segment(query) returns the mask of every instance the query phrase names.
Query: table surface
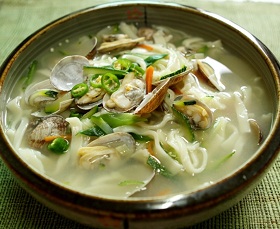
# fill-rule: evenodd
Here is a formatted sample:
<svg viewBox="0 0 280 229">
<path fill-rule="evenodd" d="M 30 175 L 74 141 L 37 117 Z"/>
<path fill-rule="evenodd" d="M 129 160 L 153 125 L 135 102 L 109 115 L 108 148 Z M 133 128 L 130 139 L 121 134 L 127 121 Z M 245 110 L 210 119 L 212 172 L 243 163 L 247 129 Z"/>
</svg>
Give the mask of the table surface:
<svg viewBox="0 0 280 229">
<path fill-rule="evenodd" d="M 74 0 L 70 1 L 62 0 L 0 0 L 0 65 L 11 51 L 25 38 L 33 32 L 55 19 L 77 10 L 105 2 L 116 2 L 111 0 Z M 192 227 L 193 229 L 200 228 L 280 228 L 280 156 L 269 172 L 256 188 L 237 204 L 226 211 L 206 221 Z M 213 1 L 199 0 L 170 0 L 170 1 L 198 7 L 221 15 L 231 20 L 244 28 L 260 39 L 273 53 L 280 61 L 280 1 L 243 1 L 239 0 L 233 1 L 225 1 L 217 0 Z M 21 188 L 14 180 L 12 176 L 0 158 L 0 228 L 70 228 L 83 228 L 81 225 L 63 217 L 39 203 Z"/>
</svg>

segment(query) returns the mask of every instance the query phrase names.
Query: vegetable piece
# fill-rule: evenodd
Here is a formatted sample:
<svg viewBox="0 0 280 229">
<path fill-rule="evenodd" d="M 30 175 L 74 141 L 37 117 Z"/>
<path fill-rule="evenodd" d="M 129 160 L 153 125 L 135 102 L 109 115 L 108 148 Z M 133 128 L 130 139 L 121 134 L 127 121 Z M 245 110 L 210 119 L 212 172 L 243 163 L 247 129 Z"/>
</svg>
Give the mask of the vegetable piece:
<svg viewBox="0 0 280 229">
<path fill-rule="evenodd" d="M 130 113 L 104 113 L 99 116 L 113 128 L 120 126 L 126 125 L 130 125 L 134 124 L 138 122 L 146 121 L 147 119 L 143 117 Z"/>
<path fill-rule="evenodd" d="M 98 113 L 98 106 L 94 106 L 93 108 L 82 116 L 81 119 L 91 118 L 91 116 L 95 114 L 97 111 Z"/>
<path fill-rule="evenodd" d="M 76 84 L 71 90 L 71 93 L 72 97 L 77 98 L 81 97 L 86 94 L 89 90 L 88 85 L 85 83 L 78 83 L 80 84 Z"/>
<path fill-rule="evenodd" d="M 45 95 L 47 95 L 49 97 L 56 98 L 58 93 L 57 91 L 49 90 L 48 89 L 45 93 Z"/>
<path fill-rule="evenodd" d="M 147 67 L 151 65 L 157 61 L 158 60 L 162 59 L 168 55 L 169 54 L 155 54 L 157 55 L 152 55 L 144 59 L 145 63 L 146 63 Z"/>
<path fill-rule="evenodd" d="M 206 45 L 205 45 L 201 47 L 195 52 L 199 53 L 203 53 L 206 54 L 209 49 L 210 48 Z"/>
<path fill-rule="evenodd" d="M 171 171 L 170 173 L 168 170 L 157 160 L 159 159 L 157 159 L 153 156 L 149 155 L 148 159 L 147 160 L 147 164 L 153 168 L 156 172 L 158 172 L 165 177 L 169 178 L 172 177 Z"/>
<path fill-rule="evenodd" d="M 150 93 L 152 90 L 152 86 L 153 76 L 154 70 L 153 66 L 149 66 L 146 70 L 146 94 Z"/>
<path fill-rule="evenodd" d="M 117 76 L 111 73 L 107 73 L 103 75 L 101 79 L 101 83 L 103 88 L 110 94 L 111 94 L 117 90 L 120 86 L 120 82 Z"/>
<path fill-rule="evenodd" d="M 82 114 L 77 111 L 77 110 L 72 108 L 72 110 L 70 107 L 70 113 L 69 117 L 76 117 L 81 118 L 82 116 Z"/>
<path fill-rule="evenodd" d="M 195 141 L 195 136 L 189 120 L 189 118 L 179 111 L 173 106 L 172 105 L 172 110 L 174 115 L 179 123 L 182 124 L 183 127 L 185 131 L 184 133 L 184 137 L 189 141 L 191 142 Z"/>
<path fill-rule="evenodd" d="M 135 76 L 141 76 L 146 72 L 136 63 L 132 63 L 130 66 L 130 67 L 129 71 L 132 72 L 136 73 L 135 74 Z"/>
<path fill-rule="evenodd" d="M 130 132 L 129 134 L 137 141 L 146 142 L 153 140 L 151 137 L 143 135 L 141 135 Z"/>
<path fill-rule="evenodd" d="M 113 62 L 113 68 L 117 70 L 119 70 L 128 71 L 132 62 L 128 59 L 124 58 L 121 58 L 117 59 L 117 60 Z"/>
<path fill-rule="evenodd" d="M 172 77 L 181 73 L 182 73 L 188 69 L 186 68 L 188 67 L 184 66 L 182 68 L 176 71 L 161 77 L 160 80 L 162 80 L 167 78 Z"/>
<path fill-rule="evenodd" d="M 153 49 L 153 47 L 149 45 L 145 44 L 138 44 L 137 47 L 145 49 L 148 51 L 152 51 Z"/>
<path fill-rule="evenodd" d="M 189 105 L 195 105 L 196 103 L 196 101 L 194 100 L 190 100 L 186 101 L 178 100 L 179 101 L 174 101 L 174 106 L 183 107 Z"/>
<path fill-rule="evenodd" d="M 112 66 L 97 67 L 91 66 L 84 66 L 83 69 L 84 74 L 87 75 L 101 74 L 102 75 L 107 73 L 111 73 L 117 76 L 123 76 L 127 73 L 126 71 L 114 69 Z"/>
<path fill-rule="evenodd" d="M 146 184 L 142 181 L 132 180 L 126 180 L 121 182 L 117 185 L 121 186 L 136 185 L 141 185 Z"/>
<path fill-rule="evenodd" d="M 48 136 L 44 137 L 44 141 L 46 142 L 50 142 L 57 138 L 71 139 L 71 135 L 61 135 L 55 136 L 57 135 L 50 135 L 52 136 Z"/>
<path fill-rule="evenodd" d="M 102 88 L 101 77 L 102 79 L 102 74 L 95 74 L 91 76 L 89 80 L 90 85 L 95 88 Z"/>
<path fill-rule="evenodd" d="M 51 103 L 46 104 L 45 108 L 44 106 L 44 111 L 48 114 L 54 113 L 55 112 L 59 110 L 60 108 L 60 103 L 64 102 L 62 101 L 70 100 L 71 98 L 71 94 L 72 93 L 68 92 L 64 94 L 60 97 Z"/>
<path fill-rule="evenodd" d="M 91 120 L 92 124 L 93 123 L 102 129 L 102 132 L 103 130 L 106 134 L 113 133 L 113 131 L 111 127 L 99 116 L 100 117 L 94 116 L 92 116 L 90 120 Z"/>
<path fill-rule="evenodd" d="M 106 135 L 106 134 L 99 126 L 95 125 L 94 126 L 90 128 L 83 131 L 80 131 L 79 133 L 84 135 L 91 136 L 96 136 L 98 137 Z"/>
<path fill-rule="evenodd" d="M 56 138 L 49 144 L 47 148 L 54 153 L 58 154 L 62 154 L 66 152 L 69 147 L 69 142 L 65 139 L 61 137 L 57 137 L 59 138 Z"/>
<path fill-rule="evenodd" d="M 36 68 L 37 70 L 38 61 L 34 60 L 31 64 L 28 69 L 28 71 L 25 81 L 23 85 L 23 89 L 27 89 L 26 88 L 33 80 L 33 78 L 35 74 Z"/>
</svg>

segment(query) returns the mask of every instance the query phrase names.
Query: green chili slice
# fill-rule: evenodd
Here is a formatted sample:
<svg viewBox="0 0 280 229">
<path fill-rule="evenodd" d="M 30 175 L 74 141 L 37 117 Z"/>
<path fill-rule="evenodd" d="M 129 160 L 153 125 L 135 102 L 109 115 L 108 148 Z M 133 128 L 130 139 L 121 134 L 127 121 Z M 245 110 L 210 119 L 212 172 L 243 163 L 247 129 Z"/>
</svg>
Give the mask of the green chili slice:
<svg viewBox="0 0 280 229">
<path fill-rule="evenodd" d="M 107 73 L 102 76 L 101 81 L 102 86 L 107 92 L 111 94 L 112 93 L 116 91 L 120 86 L 120 82 L 117 76 L 111 73 Z"/>
<path fill-rule="evenodd" d="M 121 58 L 117 59 L 117 60 L 113 62 L 113 67 L 114 69 L 128 71 L 130 67 L 131 63 L 131 61 L 125 58 Z"/>
<path fill-rule="evenodd" d="M 81 97 L 87 93 L 89 89 L 87 84 L 85 83 L 80 83 L 76 85 L 72 88 L 71 93 L 72 97 L 77 98 Z"/>
<path fill-rule="evenodd" d="M 130 66 L 129 71 L 134 72 L 136 76 L 140 76 L 144 75 L 145 71 L 136 63 L 132 63 Z"/>
<path fill-rule="evenodd" d="M 54 153 L 58 154 L 62 154 L 66 152 L 69 147 L 69 142 L 65 139 L 61 137 L 59 137 L 55 139 L 49 144 L 47 148 Z"/>
<path fill-rule="evenodd" d="M 89 81 L 91 86 L 95 88 L 102 88 L 101 77 L 102 79 L 102 74 L 95 74 L 91 76 Z"/>
</svg>

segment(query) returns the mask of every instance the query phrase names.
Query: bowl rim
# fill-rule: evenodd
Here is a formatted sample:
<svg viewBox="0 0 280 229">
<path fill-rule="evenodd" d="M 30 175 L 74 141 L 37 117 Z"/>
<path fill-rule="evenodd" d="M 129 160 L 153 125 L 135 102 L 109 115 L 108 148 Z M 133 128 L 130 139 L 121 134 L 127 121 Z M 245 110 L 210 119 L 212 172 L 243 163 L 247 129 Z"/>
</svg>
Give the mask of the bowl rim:
<svg viewBox="0 0 280 229">
<path fill-rule="evenodd" d="M 13 149 L 6 138 L 4 128 L 1 121 L 1 146 L 8 145 L 8 151 L 12 152 L 12 159 L 6 155 L 1 153 L 1 156 L 6 165 L 28 186 L 39 192 L 43 191 L 33 183 L 41 184 L 43 188 L 47 184 L 53 187 L 54 191 L 49 192 L 47 197 L 58 203 L 66 204 L 76 199 L 78 193 L 79 199 L 79 205 L 86 208 L 95 208 L 101 210 L 109 210 L 115 212 L 133 213 L 145 211 L 148 207 L 149 211 L 156 212 L 162 210 L 176 210 L 188 209 L 188 211 L 192 211 L 214 205 L 218 202 L 223 202 L 229 197 L 235 196 L 250 184 L 255 182 L 255 178 L 264 174 L 277 157 L 280 148 L 280 144 L 276 140 L 280 133 L 280 128 L 274 128 L 280 126 L 279 113 L 279 105 L 277 104 L 277 112 L 270 135 L 270 139 L 266 140 L 255 155 L 242 168 L 218 182 L 203 189 L 193 192 L 185 194 L 175 194 L 168 196 L 154 198 L 128 199 L 112 199 L 104 197 L 97 197 L 75 191 L 52 181 L 39 173 L 33 169 L 22 160 Z M 112 7 L 135 6 L 172 8 L 174 10 L 179 10 L 190 11 L 201 16 L 222 24 L 238 33 L 255 47 L 265 60 L 271 71 L 277 86 L 278 99 L 279 101 L 279 85 L 280 65 L 272 53 L 263 43 L 250 33 L 238 25 L 227 19 L 214 13 L 199 8 L 177 3 L 161 2 L 139 1 L 136 3 L 133 1 L 120 1 L 118 2 L 102 4 L 75 11 L 50 22 L 30 35 L 17 46 L 4 61 L 0 68 L 1 79 L 0 84 L 1 85 L 0 92 L 1 93 L 5 78 L 17 57 L 24 51 L 29 44 L 35 41 L 38 36 L 43 36 L 44 32 L 58 25 L 88 12 L 93 12 Z M 63 190 L 64 194 L 55 193 L 56 188 Z M 216 190 L 223 190 L 222 194 Z M 258 168 L 253 170 L 253 165 Z M 31 181 L 27 178 L 31 176 Z M 91 200 L 95 204 L 89 203 Z M 24 170 L 27 166 L 28 170 Z"/>
</svg>

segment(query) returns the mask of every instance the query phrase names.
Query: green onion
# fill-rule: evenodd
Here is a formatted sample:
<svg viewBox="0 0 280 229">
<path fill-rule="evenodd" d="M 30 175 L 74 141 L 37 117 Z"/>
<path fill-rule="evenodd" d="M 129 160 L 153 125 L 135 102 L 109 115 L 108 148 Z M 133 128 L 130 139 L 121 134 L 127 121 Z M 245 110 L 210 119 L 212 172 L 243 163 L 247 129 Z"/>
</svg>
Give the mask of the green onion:
<svg viewBox="0 0 280 229">
<path fill-rule="evenodd" d="M 81 118 L 82 116 L 83 115 L 76 110 L 77 109 L 71 108 L 70 107 L 70 112 L 69 117 L 76 117 Z"/>
<path fill-rule="evenodd" d="M 132 63 L 130 66 L 130 67 L 129 71 L 132 72 L 134 72 L 136 76 L 140 76 L 144 75 L 145 71 L 136 63 Z"/>
<path fill-rule="evenodd" d="M 45 95 L 50 96 L 48 97 L 56 98 L 58 93 L 57 91 L 55 91 L 49 90 L 45 92 Z"/>
<path fill-rule="evenodd" d="M 29 84 L 30 86 L 30 84 L 33 80 L 35 74 L 36 68 L 37 70 L 38 61 L 34 60 L 31 64 L 28 69 L 28 71 L 25 81 L 23 85 L 23 89 L 26 89 Z"/>
<path fill-rule="evenodd" d="M 137 141 L 143 142 L 147 142 L 153 140 L 151 137 L 143 135 L 136 134 L 131 132 L 132 133 L 128 133 Z"/>
<path fill-rule="evenodd" d="M 84 135 L 91 136 L 95 136 L 99 137 L 107 134 L 99 127 L 100 126 L 95 125 L 94 126 L 90 128 L 83 131 L 80 131 L 79 133 Z"/>
<path fill-rule="evenodd" d="M 94 106 L 91 110 L 86 113 L 81 117 L 82 119 L 91 118 L 93 114 L 94 115 L 97 111 L 98 113 L 98 106 L 96 106 L 98 105 Z"/>
<path fill-rule="evenodd" d="M 134 180 L 126 180 L 121 182 L 117 185 L 121 186 L 136 185 L 143 185 L 144 183 L 145 182 Z"/>
<path fill-rule="evenodd" d="M 144 59 L 144 60 L 147 65 L 147 67 L 151 65 L 157 61 L 158 60 L 162 59 L 168 55 L 169 54 L 155 54 L 157 55 L 152 55 Z"/>
<path fill-rule="evenodd" d="M 92 116 L 91 119 L 90 119 L 92 123 L 93 123 L 102 129 L 102 131 L 106 133 L 106 134 L 113 133 L 113 131 L 111 127 L 99 116 L 100 117 L 94 116 Z"/>
<path fill-rule="evenodd" d="M 138 122 L 146 121 L 147 119 L 137 115 L 130 113 L 104 113 L 99 116 L 113 128 L 120 126 L 127 125 L 132 125 Z"/>
<path fill-rule="evenodd" d="M 150 155 L 147 160 L 147 164 L 152 167 L 155 171 L 160 173 L 162 175 L 169 178 L 170 177 L 172 177 L 171 171 L 170 173 L 157 159 Z"/>
</svg>

